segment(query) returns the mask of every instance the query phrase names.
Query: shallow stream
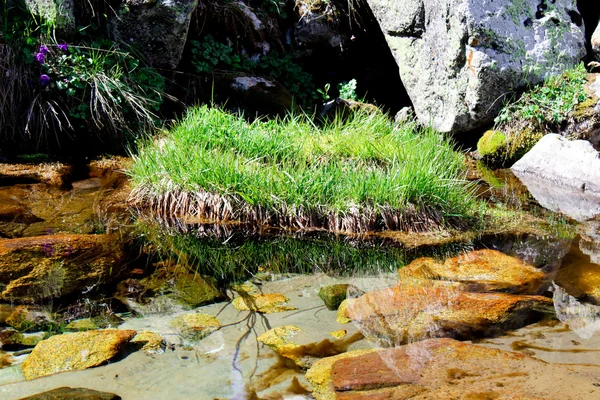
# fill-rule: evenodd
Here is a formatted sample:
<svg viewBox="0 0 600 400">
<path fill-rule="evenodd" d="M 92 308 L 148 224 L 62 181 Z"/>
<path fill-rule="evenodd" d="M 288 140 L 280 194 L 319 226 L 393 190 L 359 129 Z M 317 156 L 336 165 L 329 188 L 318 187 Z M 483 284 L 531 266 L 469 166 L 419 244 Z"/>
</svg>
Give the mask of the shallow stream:
<svg viewBox="0 0 600 400">
<path fill-rule="evenodd" d="M 124 320 L 118 329 L 149 330 L 162 334 L 167 343 L 164 354 L 148 354 L 133 348 L 106 365 L 81 371 L 66 372 L 26 382 L 21 366 L 28 353 L 9 351 L 13 358 L 13 364 L 0 370 L 0 398 L 7 400 L 18 399 L 62 386 L 82 387 L 115 393 L 126 399 L 311 399 L 311 385 L 306 379 L 304 370 L 257 340 L 258 336 L 276 327 L 293 325 L 302 329 L 292 339 L 299 347 L 294 352 L 309 363 L 350 350 L 373 348 L 379 343 L 364 338 L 359 326 L 353 323 L 342 324 L 336 320 L 337 312 L 328 310 L 318 294 L 321 288 L 338 283 L 348 283 L 365 292 L 391 287 L 399 283 L 397 269 L 420 257 L 428 256 L 442 259 L 477 249 L 495 249 L 533 264 L 546 274 L 536 293 L 553 298 L 555 312 L 546 312 L 540 322 L 492 337 L 471 338 L 475 344 L 530 355 L 551 363 L 587 364 L 600 365 L 600 304 L 590 294 L 600 279 L 600 230 L 597 222 L 587 221 L 576 226 L 577 235 L 540 236 L 530 233 L 499 232 L 479 237 L 441 238 L 411 245 L 390 235 L 372 238 L 331 237 L 318 234 L 287 236 L 271 233 L 266 236 L 256 233 L 240 235 L 228 229 L 215 230 L 193 228 L 195 234 L 176 238 L 186 244 L 172 252 L 173 234 L 158 230 L 144 230 L 151 252 L 130 245 L 128 278 L 147 275 L 150 263 L 163 262 L 169 253 L 178 264 L 184 260 L 204 275 L 213 274 L 218 284 L 231 299 L 235 294 L 226 284 L 232 280 L 240 282 L 248 279 L 256 292 L 281 294 L 289 298 L 287 311 L 272 313 L 237 310 L 227 298 L 211 304 L 190 308 L 159 292 L 148 298 L 126 296 L 112 311 Z M 13 181 L 0 187 L 1 204 L 21 210 L 12 219 L 4 218 L 0 224 L 0 237 L 15 238 L 60 233 L 141 235 L 123 206 L 126 190 L 122 181 L 97 172 L 91 177 L 73 182 L 71 189 L 48 188 L 44 183 Z M 491 203 L 502 203 L 561 221 L 561 217 L 542 209 L 518 180 L 508 172 L 480 174 L 480 191 Z M 200 341 L 187 339 L 170 323 L 177 316 L 190 313 L 202 313 L 216 316 L 222 327 Z M 89 296 L 89 301 L 106 301 L 117 291 L 113 288 Z M 89 295 L 83 293 L 76 298 L 79 303 Z"/>
</svg>

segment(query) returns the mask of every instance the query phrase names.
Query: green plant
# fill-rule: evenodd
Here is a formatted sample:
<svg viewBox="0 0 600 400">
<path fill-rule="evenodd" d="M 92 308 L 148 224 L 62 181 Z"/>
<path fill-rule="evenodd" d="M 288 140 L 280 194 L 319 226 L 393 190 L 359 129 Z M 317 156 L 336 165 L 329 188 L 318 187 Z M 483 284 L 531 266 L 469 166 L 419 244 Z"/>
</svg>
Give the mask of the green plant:
<svg viewBox="0 0 600 400">
<path fill-rule="evenodd" d="M 330 84 L 328 83 L 326 83 L 323 89 L 318 88 L 317 91 L 321 96 L 324 101 L 328 101 L 330 99 L 329 92 L 330 88 Z"/>
<path fill-rule="evenodd" d="M 202 217 L 217 220 L 237 219 L 245 222 L 290 227 L 316 227 L 339 231 L 362 232 L 372 229 L 392 229 L 425 230 L 433 227 L 464 222 L 470 218 L 474 201 L 467 182 L 463 178 L 463 157 L 453 151 L 449 141 L 430 129 L 419 129 L 414 122 L 397 127 L 383 114 L 357 111 L 345 120 L 337 119 L 318 129 L 307 116 L 289 117 L 283 120 L 257 121 L 250 124 L 240 117 L 206 107 L 189 109 L 188 115 L 161 140 L 161 144 L 147 143 L 142 145 L 131 171 L 137 200 L 163 205 L 164 217 L 171 218 L 166 203 L 177 201 L 178 215 L 185 215 L 196 207 L 207 210 Z"/>
<path fill-rule="evenodd" d="M 234 51 L 231 46 L 217 41 L 210 35 L 206 35 L 199 41 L 192 41 L 192 63 L 197 73 L 211 73 L 220 69 L 236 71 L 245 71 L 258 74 L 279 81 L 297 100 L 301 105 L 309 105 L 316 97 L 311 75 L 303 70 L 301 66 L 294 62 L 290 55 L 273 51 L 261 57 L 259 61 L 254 61 L 239 52 Z"/>
<path fill-rule="evenodd" d="M 339 97 L 344 99 L 357 101 L 358 97 L 356 93 L 357 83 L 356 79 L 352 79 L 352 80 L 338 84 Z"/>
</svg>

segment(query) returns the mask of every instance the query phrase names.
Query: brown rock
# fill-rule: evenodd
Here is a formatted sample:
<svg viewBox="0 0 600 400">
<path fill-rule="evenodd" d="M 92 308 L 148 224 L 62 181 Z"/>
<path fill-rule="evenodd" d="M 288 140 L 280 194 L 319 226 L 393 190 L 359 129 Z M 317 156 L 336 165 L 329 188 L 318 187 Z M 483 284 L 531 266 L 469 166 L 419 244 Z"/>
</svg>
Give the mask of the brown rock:
<svg viewBox="0 0 600 400">
<path fill-rule="evenodd" d="M 544 279 L 544 273 L 533 266 L 526 263 L 517 258 L 509 256 L 495 250 L 484 249 L 471 252 L 439 262 L 431 258 L 420 258 L 403 268 L 399 269 L 401 283 L 408 280 L 434 280 L 456 282 L 462 284 L 461 289 L 465 291 L 482 292 L 495 291 L 530 294 L 534 294 Z"/>
<path fill-rule="evenodd" d="M 124 253 L 118 237 L 110 235 L 93 235 L 59 234 L 57 235 L 0 240 L 0 300 L 22 303 L 33 303 L 42 300 L 67 295 L 75 291 L 86 290 L 88 286 L 111 282 L 121 271 Z"/>
<path fill-rule="evenodd" d="M 356 323 L 366 337 L 382 339 L 382 345 L 398 345 L 433 337 L 470 338 L 497 334 L 505 330 L 517 328 L 532 322 L 541 315 L 539 311 L 548 311 L 552 309 L 552 300 L 541 296 L 512 295 L 499 293 L 474 293 L 462 292 L 452 287 L 420 285 L 398 285 L 397 287 L 370 292 L 356 299 L 347 299 L 345 315 Z"/>
<path fill-rule="evenodd" d="M 600 305 L 600 265 L 591 262 L 589 255 L 583 253 L 579 247 L 574 246 L 563 260 L 561 269 L 557 273 L 555 279 L 556 284 L 564 288 L 567 293 L 577 298 L 595 305 Z"/>
<path fill-rule="evenodd" d="M 350 295 L 350 297 L 357 297 L 365 293 L 358 288 L 352 285 L 348 284 L 335 284 L 321 288 L 318 294 L 325 304 L 329 310 L 337 310 L 342 302 Z"/>
<path fill-rule="evenodd" d="M 306 377 L 313 386 L 313 396 L 318 400 L 341 399 L 443 399 L 447 400 L 470 399 L 589 399 L 600 397 L 600 388 L 593 385 L 600 377 L 600 366 L 548 364 L 543 361 L 520 354 L 463 343 L 450 339 L 432 339 L 396 348 L 353 352 L 317 362 L 307 373 Z"/>
<path fill-rule="evenodd" d="M 99 330 L 52 336 L 37 345 L 23 364 L 23 373 L 28 380 L 61 372 L 76 370 L 81 370 L 100 365 L 114 357 L 135 335 L 137 331 L 129 330 Z"/>
<path fill-rule="evenodd" d="M 69 188 L 71 184 L 72 167 L 61 163 L 45 164 L 8 164 L 0 163 L 0 179 L 11 180 L 16 183 L 21 182 L 25 182 L 29 183 L 36 182 L 41 182 L 53 186 L 64 188 Z"/>
<path fill-rule="evenodd" d="M 15 306 L 13 309 L 11 314 L 6 318 L 5 323 L 19 331 L 32 331 L 43 330 L 49 328 L 53 321 L 53 316 L 47 311 L 43 311 L 41 308 L 33 306 Z"/>
<path fill-rule="evenodd" d="M 90 389 L 80 388 L 61 387 L 45 392 L 41 393 L 21 399 L 22 400 L 121 400 L 121 397 L 115 394 L 106 392 L 102 392 Z"/>
<path fill-rule="evenodd" d="M 164 338 L 158 333 L 146 330 L 138 333 L 131 341 L 133 343 L 137 343 L 142 344 L 141 350 L 149 354 L 160 354 L 164 353 L 166 346 L 166 342 Z"/>
</svg>

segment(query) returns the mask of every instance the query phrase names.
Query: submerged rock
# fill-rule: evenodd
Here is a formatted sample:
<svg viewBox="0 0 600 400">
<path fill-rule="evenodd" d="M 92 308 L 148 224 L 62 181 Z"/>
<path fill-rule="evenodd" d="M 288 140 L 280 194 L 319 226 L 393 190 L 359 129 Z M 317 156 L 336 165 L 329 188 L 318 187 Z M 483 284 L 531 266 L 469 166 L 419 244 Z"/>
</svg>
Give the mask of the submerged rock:
<svg viewBox="0 0 600 400">
<path fill-rule="evenodd" d="M 574 0 L 556 0 L 550 7 L 540 0 L 503 0 L 491 2 L 472 0 L 449 1 L 443 0 L 409 0 L 403 1 L 367 0 L 381 27 L 399 68 L 401 78 L 411 99 L 417 116 L 422 123 L 444 132 L 465 132 L 491 122 L 502 105 L 501 99 L 516 89 L 542 82 L 545 78 L 556 75 L 578 63 L 586 55 L 583 25 Z"/>
<path fill-rule="evenodd" d="M 0 240 L 0 300 L 22 303 L 33 303 L 70 294 L 77 291 L 87 291 L 101 283 L 107 283 L 115 279 L 121 271 L 125 254 L 118 236 L 101 235 L 57 234 L 57 235 Z"/>
<path fill-rule="evenodd" d="M 552 364 L 518 353 L 482 347 L 449 339 L 432 339 L 391 349 L 382 349 L 352 352 L 318 361 L 307 373 L 306 377 L 313 387 L 313 395 L 317 400 L 350 399 L 495 399 L 558 399 L 571 398 L 586 399 L 600 396 L 600 389 L 593 384 L 600 378 L 600 367 L 587 365 L 572 365 Z"/>
<path fill-rule="evenodd" d="M 62 387 L 41 393 L 21 399 L 22 400 L 99 400 L 121 400 L 121 397 L 115 394 L 106 392 L 102 392 L 90 389 L 80 388 Z"/>
<path fill-rule="evenodd" d="M 346 284 L 336 284 L 321 288 L 318 294 L 325 304 L 328 310 L 337 310 L 342 302 L 349 296 L 352 297 L 358 297 L 365 293 L 358 288 L 352 285 Z"/>
<path fill-rule="evenodd" d="M 117 355 L 121 350 L 135 335 L 137 331 L 129 330 L 99 330 L 53 336 L 39 343 L 23 364 L 23 372 L 27 380 L 67 371 L 81 370 L 100 365 Z"/>
<path fill-rule="evenodd" d="M 445 337 L 464 339 L 496 335 L 504 331 L 524 326 L 538 319 L 543 312 L 550 312 L 552 308 L 552 300 L 545 297 L 496 293 L 475 293 L 463 292 L 458 288 L 451 286 L 441 286 L 419 283 L 414 285 L 402 284 L 392 288 L 369 292 L 359 298 L 346 300 L 345 316 L 352 320 L 367 338 L 380 341 L 381 345 L 388 346 L 399 345 L 428 338 Z"/>
<path fill-rule="evenodd" d="M 52 326 L 54 318 L 50 312 L 34 306 L 15 306 L 4 322 L 8 325 L 19 331 L 32 331 L 48 329 Z"/>
<path fill-rule="evenodd" d="M 553 300 L 557 318 L 563 323 L 568 324 L 569 328 L 582 338 L 587 339 L 592 338 L 600 329 L 600 306 L 587 303 L 580 301 L 570 294 L 563 288 L 553 283 Z"/>
<path fill-rule="evenodd" d="M 0 347 L 5 349 L 11 347 L 34 347 L 40 342 L 48 338 L 51 334 L 44 332 L 40 332 L 28 334 L 25 334 L 13 329 L 9 328 L 0 331 Z"/>
<path fill-rule="evenodd" d="M 72 167 L 61 163 L 45 164 L 34 165 L 28 164 L 8 164 L 0 163 L 0 183 L 5 180 L 7 184 L 28 183 L 35 183 L 40 182 L 50 186 L 54 186 L 66 189 L 71 187 L 72 171 Z"/>
<path fill-rule="evenodd" d="M 292 325 L 288 325 L 271 329 L 258 337 L 257 340 L 271 348 L 271 349 L 282 357 L 293 361 L 297 365 L 304 368 L 308 367 L 298 352 L 298 350 L 301 346 L 289 340 L 301 330 L 299 327 Z"/>
<path fill-rule="evenodd" d="M 600 306 L 600 265 L 591 262 L 590 258 L 587 254 L 583 253 L 579 247 L 575 245 L 567 255 L 563 259 L 563 267 L 556 274 L 554 281 L 558 285 L 565 289 L 568 294 L 577 298 L 595 305 Z"/>
<path fill-rule="evenodd" d="M 197 341 L 201 340 L 213 332 L 221 327 L 219 320 L 213 316 L 205 314 L 191 313 L 193 314 L 184 314 L 173 319 L 170 324 L 174 328 L 178 330 L 181 337 L 186 340 L 193 341 Z"/>
<path fill-rule="evenodd" d="M 166 342 L 164 338 L 158 333 L 147 330 L 145 331 L 138 332 L 136 336 L 131 340 L 131 343 L 136 343 L 143 344 L 141 350 L 149 354 L 160 354 L 164 353 L 166 346 Z"/>
<path fill-rule="evenodd" d="M 431 258 L 419 258 L 407 266 L 399 269 L 399 273 L 401 282 L 415 280 L 435 280 L 461 283 L 460 290 L 477 292 L 488 291 L 495 291 L 530 294 L 535 293 L 539 287 L 544 277 L 543 272 L 517 258 L 509 256 L 495 250 L 484 249 L 471 252 L 439 262 Z"/>
<path fill-rule="evenodd" d="M 270 293 L 267 294 L 245 294 L 242 296 L 237 297 L 232 301 L 232 305 L 237 309 L 241 311 L 254 311 L 268 314 L 296 310 L 297 308 L 283 305 L 291 300 L 282 294 Z"/>
</svg>

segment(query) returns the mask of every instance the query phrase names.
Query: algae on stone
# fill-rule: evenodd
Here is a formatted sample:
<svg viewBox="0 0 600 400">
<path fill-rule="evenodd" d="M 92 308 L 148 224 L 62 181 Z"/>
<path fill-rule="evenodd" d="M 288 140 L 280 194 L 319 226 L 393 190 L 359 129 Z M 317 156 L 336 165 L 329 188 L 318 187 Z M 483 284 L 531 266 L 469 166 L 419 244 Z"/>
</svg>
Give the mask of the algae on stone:
<svg viewBox="0 0 600 400">
<path fill-rule="evenodd" d="M 53 336 L 39 343 L 23 363 L 23 372 L 27 380 L 33 379 L 66 371 L 81 370 L 100 365 L 117 355 L 121 350 L 137 333 L 133 330 L 99 330 L 58 335 Z"/>
<path fill-rule="evenodd" d="M 173 319 L 170 324 L 172 327 L 178 330 L 181 337 L 190 341 L 199 341 L 206 337 L 221 327 L 220 323 L 216 317 L 210 315 L 197 313 L 191 313 L 178 316 Z"/>
<path fill-rule="evenodd" d="M 266 294 L 245 294 L 242 296 L 237 297 L 232 301 L 232 305 L 237 309 L 241 311 L 253 311 L 267 314 L 283 312 L 297 309 L 298 308 L 283 305 L 291 300 L 282 294 L 271 293 Z"/>
</svg>

